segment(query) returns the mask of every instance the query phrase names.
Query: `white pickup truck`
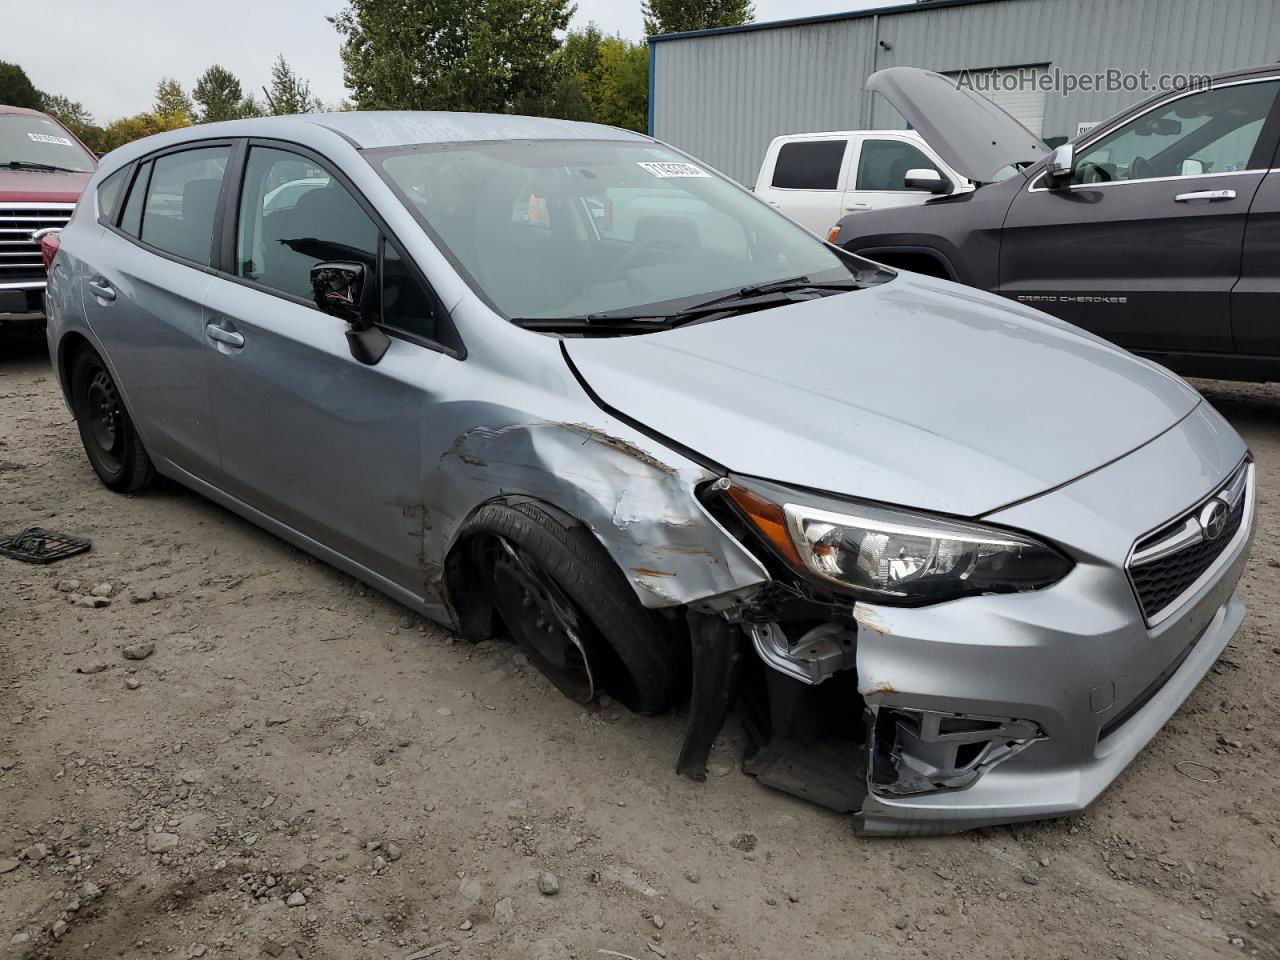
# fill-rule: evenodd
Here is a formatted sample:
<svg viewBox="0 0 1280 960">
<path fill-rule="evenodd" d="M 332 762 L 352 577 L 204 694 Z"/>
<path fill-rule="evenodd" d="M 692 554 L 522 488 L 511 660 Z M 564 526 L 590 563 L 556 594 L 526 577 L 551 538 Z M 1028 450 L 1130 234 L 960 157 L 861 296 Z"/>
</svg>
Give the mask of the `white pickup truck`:
<svg viewBox="0 0 1280 960">
<path fill-rule="evenodd" d="M 923 203 L 931 198 L 972 189 L 970 182 L 947 166 L 918 134 L 910 130 L 884 130 L 808 133 L 779 136 L 770 143 L 757 179 L 754 193 L 824 238 L 835 223 L 849 212 Z"/>
</svg>

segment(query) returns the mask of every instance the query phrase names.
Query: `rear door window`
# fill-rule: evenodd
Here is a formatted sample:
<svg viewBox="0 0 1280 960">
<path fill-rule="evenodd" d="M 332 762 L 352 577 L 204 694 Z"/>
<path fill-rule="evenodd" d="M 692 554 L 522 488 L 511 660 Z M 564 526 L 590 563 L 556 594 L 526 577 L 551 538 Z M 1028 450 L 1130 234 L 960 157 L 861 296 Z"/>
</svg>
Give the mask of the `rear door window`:
<svg viewBox="0 0 1280 960">
<path fill-rule="evenodd" d="M 181 151 L 156 158 L 145 191 L 139 239 L 160 250 L 202 266 L 211 266 L 214 231 L 218 199 L 231 148 L 223 145 Z"/>
<path fill-rule="evenodd" d="M 783 189 L 834 190 L 838 188 L 840 173 L 847 141 L 841 140 L 810 140 L 789 142 L 782 145 L 778 153 L 772 181 L 772 187 Z"/>
<path fill-rule="evenodd" d="M 148 182 L 153 165 L 152 161 L 148 160 L 138 165 L 120 223 L 120 229 L 131 236 L 140 237 L 141 230 L 142 214 Z"/>
<path fill-rule="evenodd" d="M 912 144 L 899 140 L 869 140 L 862 143 L 860 152 L 855 189 L 873 191 L 902 191 L 909 190 L 905 182 L 907 171 L 914 169 L 931 169 L 941 174 L 934 163 L 922 151 Z"/>
</svg>

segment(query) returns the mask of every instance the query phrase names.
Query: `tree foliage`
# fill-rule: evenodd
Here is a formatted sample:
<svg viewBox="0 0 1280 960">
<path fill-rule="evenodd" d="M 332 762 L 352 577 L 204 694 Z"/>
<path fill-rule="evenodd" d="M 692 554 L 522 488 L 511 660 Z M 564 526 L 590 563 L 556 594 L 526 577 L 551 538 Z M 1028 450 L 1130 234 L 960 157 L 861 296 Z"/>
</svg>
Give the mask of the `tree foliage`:
<svg viewBox="0 0 1280 960">
<path fill-rule="evenodd" d="M 217 122 L 261 115 L 261 109 L 252 96 L 246 96 L 238 78 L 221 65 L 215 64 L 205 70 L 195 84 L 192 96 L 199 109 L 195 118 L 200 123 Z"/>
<path fill-rule="evenodd" d="M 158 82 L 152 111 L 156 116 L 174 120 L 183 119 L 186 125 L 192 121 L 194 114 L 193 103 L 177 80 L 165 77 Z"/>
<path fill-rule="evenodd" d="M 542 112 L 554 85 L 550 63 L 560 44 L 556 32 L 566 29 L 575 7 L 566 0 L 349 0 L 347 8 L 331 19 L 343 39 L 342 54 L 346 82 L 359 109 L 427 109 L 493 112 Z"/>
<path fill-rule="evenodd" d="M 648 50 L 644 44 L 632 44 L 619 36 L 605 36 L 593 22 L 583 28 L 570 31 L 553 60 L 554 87 L 545 109 L 546 114 L 567 119 L 597 122 L 643 131 L 647 128 Z"/>
<path fill-rule="evenodd" d="M 34 85 L 22 67 L 13 63 L 0 61 L 0 104 L 39 110 L 43 105 L 43 96 Z"/>
<path fill-rule="evenodd" d="M 144 113 L 121 118 L 108 124 L 103 128 L 100 145 L 93 147 L 101 152 L 109 151 L 139 138 L 180 128 L 190 125 L 190 118 L 185 115 L 162 116 L 155 113 Z"/>
<path fill-rule="evenodd" d="M 315 112 L 323 109 L 321 102 L 311 94 L 309 82 L 299 77 L 292 69 L 282 55 L 279 55 L 273 65 L 270 85 L 263 88 L 266 103 L 265 112 L 271 115 L 283 115 Z"/>
<path fill-rule="evenodd" d="M 669 33 L 745 24 L 754 18 L 754 10 L 751 0 L 643 0 L 642 9 L 647 36 Z"/>
</svg>

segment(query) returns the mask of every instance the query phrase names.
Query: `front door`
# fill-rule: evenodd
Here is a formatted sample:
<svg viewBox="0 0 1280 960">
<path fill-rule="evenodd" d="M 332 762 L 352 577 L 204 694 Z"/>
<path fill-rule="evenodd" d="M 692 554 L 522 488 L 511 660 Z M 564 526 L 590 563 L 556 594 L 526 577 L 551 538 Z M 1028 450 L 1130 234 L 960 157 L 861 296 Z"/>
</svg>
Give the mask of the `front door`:
<svg viewBox="0 0 1280 960">
<path fill-rule="evenodd" d="M 935 196 L 931 192 L 909 188 L 905 182 L 907 172 L 916 169 L 935 170 L 943 179 L 951 181 L 953 190 L 959 187 L 955 177 L 946 172 L 940 161 L 928 154 L 908 137 L 878 136 L 863 138 L 856 147 L 856 156 L 850 159 L 848 180 L 843 197 L 843 213 L 921 204 Z"/>
<path fill-rule="evenodd" d="M 202 298 L 210 285 L 216 209 L 231 146 L 222 144 L 184 148 L 148 159 L 138 165 L 122 213 L 111 217 L 97 238 L 85 248 L 82 297 L 89 325 L 106 350 L 150 454 L 207 480 L 218 464 L 217 438 L 209 404 L 203 346 Z"/>
<path fill-rule="evenodd" d="M 432 404 L 432 390 L 458 361 L 415 341 L 431 334 L 436 303 L 350 190 L 315 157 L 266 146 L 250 146 L 245 163 L 231 276 L 216 277 L 206 296 L 206 350 L 213 407 L 222 455 L 219 485 L 233 496 L 415 594 L 423 595 L 426 576 L 420 555 L 424 525 L 431 522 L 423 483 L 422 442 Z M 411 335 L 393 335 L 390 348 L 376 365 L 366 365 L 352 358 L 343 322 L 316 309 L 310 295 L 310 269 L 319 262 L 353 260 L 365 264 L 368 282 L 378 284 L 383 323 Z"/>
<path fill-rule="evenodd" d="M 1240 274 L 1246 216 L 1254 194 L 1266 173 L 1274 143 L 1262 135 L 1280 85 L 1273 81 L 1250 81 L 1182 95 L 1163 102 L 1078 149 L 1071 183 L 1049 190 L 1043 176 L 1036 177 L 1016 197 L 1008 213 L 1001 243 L 1000 293 L 1045 310 L 1131 349 L 1158 354 L 1181 352 L 1229 353 L 1234 349 L 1230 313 L 1230 293 Z"/>
</svg>

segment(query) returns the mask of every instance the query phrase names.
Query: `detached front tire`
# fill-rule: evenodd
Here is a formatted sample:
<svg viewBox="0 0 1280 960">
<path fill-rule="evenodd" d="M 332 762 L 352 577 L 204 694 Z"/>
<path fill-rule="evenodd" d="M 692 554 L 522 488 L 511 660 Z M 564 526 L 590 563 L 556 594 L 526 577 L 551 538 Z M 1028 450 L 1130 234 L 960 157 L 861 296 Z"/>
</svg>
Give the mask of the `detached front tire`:
<svg viewBox="0 0 1280 960">
<path fill-rule="evenodd" d="M 473 535 L 470 541 L 471 559 L 496 610 L 531 661 L 569 698 L 587 704 L 604 691 L 634 712 L 653 715 L 669 709 L 675 696 L 676 659 L 674 645 L 664 623 L 642 605 L 606 550 L 585 527 L 571 520 L 567 523 L 531 502 L 491 504 L 481 508 L 468 526 Z"/>
<path fill-rule="evenodd" d="M 71 402 L 86 455 L 102 483 L 111 490 L 122 493 L 136 493 L 151 484 L 155 475 L 154 468 L 120 396 L 119 391 L 102 358 L 90 347 L 84 347 L 75 355 L 71 370 Z"/>
</svg>

